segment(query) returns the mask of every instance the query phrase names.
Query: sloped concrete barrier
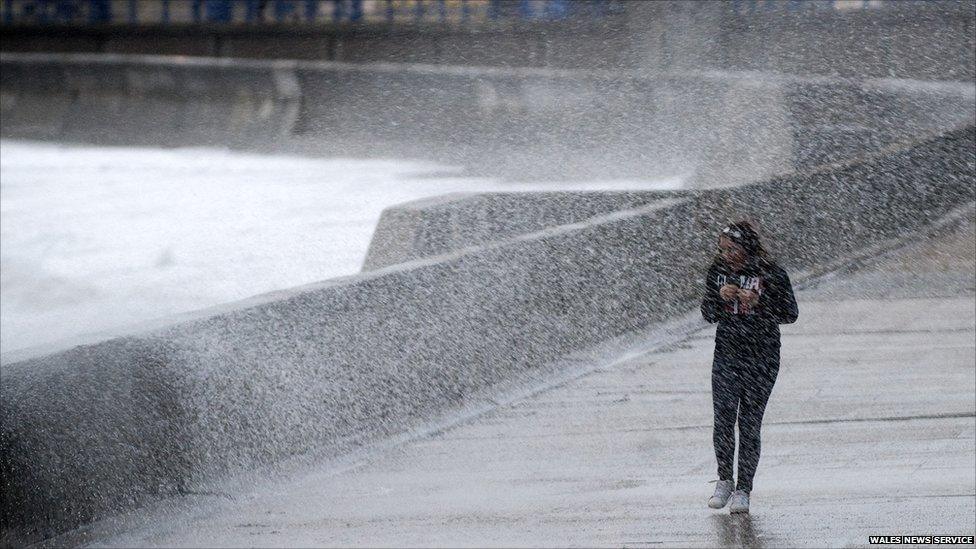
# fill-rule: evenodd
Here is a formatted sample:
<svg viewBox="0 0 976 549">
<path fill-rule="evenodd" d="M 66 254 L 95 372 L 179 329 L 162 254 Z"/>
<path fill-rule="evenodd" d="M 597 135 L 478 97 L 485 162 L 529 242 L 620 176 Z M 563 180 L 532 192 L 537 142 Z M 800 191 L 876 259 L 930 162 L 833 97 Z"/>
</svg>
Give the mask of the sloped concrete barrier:
<svg viewBox="0 0 976 549">
<path fill-rule="evenodd" d="M 353 444 L 398 432 L 512 375 L 539 367 L 570 352 L 650 324 L 686 309 L 699 295 L 702 273 L 714 250 L 716 228 L 732 216 L 749 215 L 759 219 L 777 254 L 790 269 L 812 267 L 870 244 L 912 231 L 975 198 L 976 129 L 969 127 L 933 139 L 895 147 L 855 161 L 741 188 L 668 198 L 485 245 L 253 299 L 202 313 L 167 327 L 2 366 L 0 392 L 0 464 L 4 537 L 8 540 L 36 540 L 159 497 L 184 493 L 225 474 L 309 452 L 337 453 Z"/>
<path fill-rule="evenodd" d="M 603 214 L 642 206 L 664 198 L 682 196 L 680 192 L 639 191 L 605 192 L 522 192 L 500 193 L 456 193 L 400 204 L 384 210 L 374 232 L 363 267 L 364 272 L 392 265 L 542 230 L 551 227 L 578 222 Z"/>
<path fill-rule="evenodd" d="M 665 198 L 696 198 L 703 207 L 712 208 L 721 200 L 729 204 L 729 209 L 762 221 L 773 244 L 792 235 L 838 241 L 826 249 L 831 257 L 849 236 L 858 232 L 844 225 L 864 222 L 865 211 L 859 206 L 866 200 L 873 204 L 879 199 L 854 193 L 881 193 L 885 188 L 865 188 L 844 182 L 817 183 L 823 174 L 839 174 L 847 166 L 859 165 L 867 161 L 866 157 L 838 164 L 823 166 L 817 169 L 771 179 L 765 186 L 754 185 L 742 190 L 639 192 L 490 193 L 449 195 L 392 206 L 383 211 L 369 248 L 363 270 L 367 271 L 508 238 L 553 225 L 578 221 L 616 209 L 629 209 Z M 917 184 L 930 187 L 933 192 L 948 192 L 937 183 L 942 176 L 935 167 Z M 873 212 L 868 221 L 875 224 L 881 215 L 915 216 L 911 211 L 890 209 L 885 212 Z M 818 205 L 815 201 L 820 194 L 842 192 L 850 193 L 845 200 L 820 198 L 826 202 Z M 781 243 L 794 255 L 805 249 L 802 239 Z M 777 213 L 763 205 L 772 199 L 785 208 Z M 901 149 L 904 144 L 886 148 L 885 155 Z M 910 207 L 927 208 L 925 201 L 921 200 Z M 872 174 L 864 176 L 868 182 L 882 176 Z M 823 222 L 810 227 L 812 219 L 822 218 Z M 849 215 L 833 217 L 842 211 L 849 211 Z M 815 256 L 809 261 L 820 261 L 823 257 Z M 822 212 L 803 208 L 822 208 Z M 822 248 L 818 240 L 815 248 Z M 890 169 L 883 164 L 879 169 Z M 920 176 L 917 167 L 913 173 Z"/>
</svg>

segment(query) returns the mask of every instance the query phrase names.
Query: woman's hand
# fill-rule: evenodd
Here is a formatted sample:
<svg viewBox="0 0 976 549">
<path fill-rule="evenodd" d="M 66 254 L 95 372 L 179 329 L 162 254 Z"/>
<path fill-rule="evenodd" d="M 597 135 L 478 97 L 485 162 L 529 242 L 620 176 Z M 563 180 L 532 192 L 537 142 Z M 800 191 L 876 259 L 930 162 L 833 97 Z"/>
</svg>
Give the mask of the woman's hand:
<svg viewBox="0 0 976 549">
<path fill-rule="evenodd" d="M 719 291 L 720 296 L 723 300 L 728 301 L 732 301 L 737 299 L 738 293 L 740 291 L 738 286 L 730 284 L 726 284 L 721 287 Z"/>
<path fill-rule="evenodd" d="M 745 289 L 739 289 L 737 292 L 737 297 L 741 304 L 751 307 L 753 307 L 758 303 L 759 299 L 759 294 L 753 290 Z"/>
</svg>

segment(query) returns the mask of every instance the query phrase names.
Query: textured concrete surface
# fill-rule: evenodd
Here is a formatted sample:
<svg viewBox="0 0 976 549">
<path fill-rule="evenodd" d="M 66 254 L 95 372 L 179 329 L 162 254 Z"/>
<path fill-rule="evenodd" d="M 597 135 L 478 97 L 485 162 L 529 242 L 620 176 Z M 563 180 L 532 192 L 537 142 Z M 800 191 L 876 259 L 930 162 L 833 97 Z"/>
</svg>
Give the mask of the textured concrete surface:
<svg viewBox="0 0 976 549">
<path fill-rule="evenodd" d="M 973 128 L 949 133 L 950 149 L 910 152 L 912 156 L 927 158 L 927 168 L 899 153 L 900 146 L 889 148 L 883 155 L 863 157 L 852 163 L 827 166 L 736 189 L 707 190 L 683 188 L 624 192 L 551 192 L 457 193 L 385 208 L 372 238 L 363 271 L 371 270 L 567 224 L 675 197 L 698 197 L 699 208 L 687 214 L 699 222 L 695 233 L 707 236 L 705 248 L 712 250 L 710 223 L 703 215 L 702 209 L 736 218 L 751 217 L 761 221 L 767 247 L 783 251 L 793 267 L 805 268 L 872 244 L 879 236 L 887 240 L 896 232 L 913 231 L 920 216 L 933 215 L 932 206 L 952 202 L 955 194 L 975 198 L 973 179 L 976 162 L 975 146 L 955 141 L 960 137 L 972 140 Z M 659 236 L 670 242 L 680 241 L 675 221 L 662 217 L 659 225 L 670 229 Z"/>
<path fill-rule="evenodd" d="M 681 196 L 682 178 L 663 179 L 659 188 L 644 191 L 546 192 L 503 192 L 455 193 L 399 204 L 385 208 L 375 228 L 363 266 L 363 271 L 374 270 L 392 265 L 543 230 L 552 227 L 574 223 L 616 211 L 631 209 L 670 197 Z"/>
<path fill-rule="evenodd" d="M 715 546 L 867 546 L 869 535 L 973 535 L 976 512 L 976 348 L 975 228 L 970 214 L 961 225 L 869 262 L 857 270 L 826 277 L 799 292 L 800 321 L 784 329 L 782 367 L 765 418 L 762 453 L 750 515 L 734 517 L 705 507 L 716 471 L 712 452 L 709 369 L 714 327 L 700 327 L 668 345 L 617 360 L 568 381 L 501 405 L 475 418 L 340 465 L 321 467 L 202 495 L 57 540 L 60 544 L 87 541 L 113 546 Z"/>
</svg>

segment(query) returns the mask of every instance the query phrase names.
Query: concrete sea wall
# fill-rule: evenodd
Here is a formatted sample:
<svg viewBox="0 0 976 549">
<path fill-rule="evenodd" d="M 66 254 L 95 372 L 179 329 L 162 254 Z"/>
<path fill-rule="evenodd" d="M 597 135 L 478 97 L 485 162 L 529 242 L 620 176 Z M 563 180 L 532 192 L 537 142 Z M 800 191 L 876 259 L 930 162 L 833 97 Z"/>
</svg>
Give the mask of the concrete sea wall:
<svg viewBox="0 0 976 549">
<path fill-rule="evenodd" d="M 510 377 L 538 368 L 571 352 L 667 318 L 694 305 L 699 296 L 702 274 L 714 250 L 716 229 L 731 217 L 755 217 L 776 254 L 790 271 L 826 263 L 857 249 L 913 231 L 976 197 L 976 129 L 971 126 L 929 139 L 895 145 L 858 159 L 740 187 L 662 198 L 585 219 L 354 276 L 267 295 L 181 319 L 171 326 L 3 365 L 0 397 L 0 464 L 4 537 L 9 540 L 35 540 L 161 497 L 182 494 L 221 476 L 307 453 L 340 453 L 352 446 L 401 431 Z"/>
<path fill-rule="evenodd" d="M 125 56 L 3 53 L 0 57 L 0 131 L 2 136 L 130 145 L 231 145 L 260 150 L 282 150 L 294 145 L 311 154 L 422 156 L 477 167 L 484 166 L 511 177 L 601 177 L 679 174 L 707 186 L 747 182 L 867 153 L 906 138 L 935 133 L 970 123 L 976 109 L 976 87 L 972 83 L 794 77 L 759 73 L 690 72 L 657 74 L 520 68 L 499 68 Z"/>
<path fill-rule="evenodd" d="M 397 205 L 384 210 L 374 232 L 363 267 L 364 272 L 392 265 L 543 230 L 554 226 L 570 224 L 615 211 L 631 209 L 652 203 L 668 197 L 679 197 L 682 193 L 653 192 L 548 192 L 456 193 Z"/>
<path fill-rule="evenodd" d="M 808 217 L 796 216 L 796 226 L 791 221 L 777 224 L 777 220 L 791 219 L 790 211 L 805 204 L 803 199 L 790 206 L 788 197 L 780 197 L 781 203 L 789 208 L 774 215 L 738 199 L 739 191 L 729 190 L 727 195 L 716 191 L 679 190 L 681 191 L 626 192 L 485 193 L 449 195 L 397 205 L 384 210 L 374 233 L 362 270 L 367 271 L 508 238 L 514 235 L 540 230 L 547 226 L 575 222 L 613 210 L 628 209 L 667 198 L 725 197 L 732 202 L 739 216 L 750 216 L 755 209 L 755 219 L 772 224 L 770 238 L 773 242 L 795 232 L 796 228 L 808 222 Z M 810 180 L 810 188 L 794 183 L 774 186 L 761 194 L 763 201 L 771 193 L 778 193 L 785 189 L 801 198 L 817 189 L 816 179 L 800 173 L 774 178 L 770 181 L 800 182 Z M 833 216 L 839 207 L 856 208 L 852 215 L 862 215 L 857 202 L 874 199 L 853 195 L 848 197 L 854 204 L 842 202 L 827 204 L 824 216 Z M 840 165 L 861 163 L 865 159 L 861 158 L 834 165 L 827 164 L 806 173 L 835 173 Z M 802 246 L 802 242 L 786 243 L 794 255 Z M 927 175 L 933 181 L 941 177 L 936 171 Z M 839 232 L 837 238 L 851 234 L 846 229 Z M 818 238 L 829 238 L 831 233 L 817 233 Z M 839 182 L 826 188 L 836 188 Z M 816 212 L 808 212 L 809 216 L 816 216 Z"/>
</svg>

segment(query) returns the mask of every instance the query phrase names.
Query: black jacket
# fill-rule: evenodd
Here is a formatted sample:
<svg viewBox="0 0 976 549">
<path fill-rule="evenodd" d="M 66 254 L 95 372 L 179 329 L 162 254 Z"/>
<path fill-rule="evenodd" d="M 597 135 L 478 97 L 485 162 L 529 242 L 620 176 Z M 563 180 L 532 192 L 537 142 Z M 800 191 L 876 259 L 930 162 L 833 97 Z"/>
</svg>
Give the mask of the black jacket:
<svg viewBox="0 0 976 549">
<path fill-rule="evenodd" d="M 786 272 L 776 264 L 764 261 L 755 262 L 746 266 L 740 271 L 733 271 L 721 261 L 715 261 L 709 269 L 705 282 L 705 290 L 701 308 L 703 316 L 709 323 L 718 323 L 716 334 L 716 355 L 755 355 L 773 347 L 778 350 L 780 343 L 779 324 L 794 323 L 798 316 L 798 308 L 790 281 Z M 759 293 L 759 301 L 753 308 L 746 307 L 737 302 L 726 302 L 719 296 L 719 290 L 725 283 L 733 283 L 744 289 L 752 289 Z"/>
</svg>

